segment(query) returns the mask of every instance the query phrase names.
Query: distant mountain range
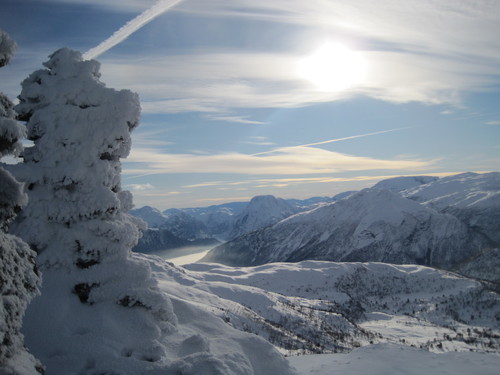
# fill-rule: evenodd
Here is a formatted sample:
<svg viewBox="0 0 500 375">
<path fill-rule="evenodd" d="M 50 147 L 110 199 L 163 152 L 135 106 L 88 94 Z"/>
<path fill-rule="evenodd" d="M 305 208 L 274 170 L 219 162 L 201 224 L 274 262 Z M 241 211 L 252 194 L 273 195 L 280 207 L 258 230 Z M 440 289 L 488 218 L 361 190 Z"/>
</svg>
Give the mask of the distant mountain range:
<svg viewBox="0 0 500 375">
<path fill-rule="evenodd" d="M 337 200 L 340 197 L 315 197 L 304 200 L 291 199 L 287 200 L 268 195 L 255 197 L 249 202 L 236 202 L 200 208 L 169 209 L 162 212 L 155 208 L 147 206 L 132 210 L 131 214 L 144 220 L 149 228 L 143 232 L 143 237 L 133 251 L 142 252 L 150 252 L 192 245 L 213 244 L 233 239 L 239 236 L 271 225 L 291 215 L 317 207 Z"/>
<path fill-rule="evenodd" d="M 228 265 L 251 266 L 272 262 L 293 262 L 312 259 L 319 260 L 361 262 L 371 261 L 401 264 L 418 264 L 456 271 L 477 278 L 500 283 L 499 263 L 500 233 L 500 172 L 483 174 L 468 173 L 442 178 L 421 176 L 397 178 L 382 181 L 372 187 L 332 202 L 326 202 L 311 210 L 293 215 L 272 225 L 240 236 L 211 250 L 202 261 L 223 263 Z"/>
</svg>

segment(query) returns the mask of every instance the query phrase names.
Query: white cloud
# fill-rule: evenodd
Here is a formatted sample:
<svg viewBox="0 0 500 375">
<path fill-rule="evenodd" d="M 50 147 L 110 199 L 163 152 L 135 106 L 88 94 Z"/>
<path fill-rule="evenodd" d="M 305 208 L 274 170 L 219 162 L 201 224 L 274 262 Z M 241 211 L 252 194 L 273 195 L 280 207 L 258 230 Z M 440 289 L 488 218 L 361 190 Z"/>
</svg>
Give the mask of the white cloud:
<svg viewBox="0 0 500 375">
<path fill-rule="evenodd" d="M 390 0 L 352 0 L 348 1 L 338 0 L 325 1 L 321 0 L 254 0 L 250 3 L 246 0 L 233 0 L 230 4 L 225 0 L 191 0 L 180 7 L 183 11 L 216 17 L 240 17 L 304 25 L 309 27 L 313 25 L 327 33 L 334 31 L 342 31 L 346 34 L 378 40 L 403 46 L 405 50 L 429 53 L 433 51 L 442 54 L 454 54 L 456 58 L 469 54 L 491 58 L 498 60 L 500 44 L 497 37 L 500 14 L 500 5 L 499 1 L 479 0 L 471 1 L 439 0 L 398 1 Z"/>
<path fill-rule="evenodd" d="M 500 20 L 500 3 L 485 0 L 469 1 L 444 0 L 440 1 L 426 0 L 407 2 L 359 0 L 346 1 L 302 0 L 234 0 L 230 2 L 223 0 L 190 0 L 177 5 L 175 10 L 213 17 L 240 17 L 307 26 L 309 36 L 317 34 L 317 40 L 309 40 L 310 52 L 327 35 L 339 35 L 349 40 L 357 41 L 368 63 L 368 74 L 366 82 L 354 89 L 336 93 L 319 92 L 309 83 L 300 79 L 296 73 L 297 64 L 307 49 L 303 40 L 297 43 L 297 50 L 277 53 L 245 50 L 217 51 L 217 46 L 209 47 L 214 53 L 187 53 L 179 55 L 162 55 L 120 60 L 103 59 L 102 71 L 106 82 L 115 87 L 125 87 L 140 93 L 145 113 L 168 113 L 193 112 L 225 113 L 232 108 L 263 108 L 294 107 L 337 100 L 361 94 L 387 101 L 460 104 L 461 93 L 465 91 L 484 91 L 500 80 L 500 40 L 496 37 Z M 227 116 L 225 120 L 238 122 L 251 121 L 242 118 Z"/>
<path fill-rule="evenodd" d="M 500 125 L 500 120 L 496 120 L 492 121 L 488 121 L 484 123 L 487 125 L 491 125 L 496 126 Z"/>
<path fill-rule="evenodd" d="M 274 108 L 295 107 L 338 100 L 357 95 L 362 95 L 393 102 L 404 102 L 417 101 L 426 103 L 460 105 L 462 91 L 486 91 L 494 80 L 493 75 L 500 74 L 500 64 L 492 65 L 483 61 L 461 61 L 455 58 L 403 52 L 385 51 L 364 51 L 369 66 L 365 82 L 351 89 L 338 92 L 319 92 L 314 86 L 297 75 L 296 66 L 301 57 L 295 53 L 269 53 L 233 51 L 207 54 L 187 54 L 172 56 L 159 56 L 143 59 L 114 60 L 104 59 L 102 69 L 104 79 L 110 86 L 128 88 L 140 93 L 144 113 L 168 113 L 191 112 L 226 113 L 237 108 Z M 236 116 L 214 115 L 214 118 L 235 122 L 254 123 L 250 120 Z"/>
<path fill-rule="evenodd" d="M 349 155 L 311 147 L 298 146 L 281 148 L 272 153 L 263 155 L 251 155 L 234 152 L 230 153 L 208 155 L 186 154 L 170 154 L 160 153 L 156 150 L 134 148 L 129 157 L 124 163 L 124 174 L 143 176 L 150 174 L 195 173 L 231 173 L 251 175 L 302 175 L 336 173 L 348 171 L 387 170 L 412 170 L 417 171 L 431 166 L 434 161 L 416 160 L 388 160 Z"/>
<path fill-rule="evenodd" d="M 127 189 L 134 191 L 139 191 L 152 190 L 156 188 L 152 185 L 148 183 L 144 184 L 130 184 L 123 186 Z"/>
</svg>

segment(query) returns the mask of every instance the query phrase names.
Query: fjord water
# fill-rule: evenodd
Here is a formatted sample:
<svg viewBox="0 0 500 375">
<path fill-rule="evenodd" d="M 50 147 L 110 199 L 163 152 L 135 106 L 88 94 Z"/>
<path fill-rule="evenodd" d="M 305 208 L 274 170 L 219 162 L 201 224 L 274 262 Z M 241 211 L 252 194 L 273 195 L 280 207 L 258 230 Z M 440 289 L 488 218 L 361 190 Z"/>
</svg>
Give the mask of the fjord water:
<svg viewBox="0 0 500 375">
<path fill-rule="evenodd" d="M 192 263 L 194 263 L 202 258 L 206 255 L 208 251 L 220 244 L 212 244 L 210 245 L 192 246 L 188 246 L 171 249 L 167 249 L 155 251 L 150 253 L 150 254 L 159 256 L 164 259 L 177 265 L 182 265 Z"/>
</svg>

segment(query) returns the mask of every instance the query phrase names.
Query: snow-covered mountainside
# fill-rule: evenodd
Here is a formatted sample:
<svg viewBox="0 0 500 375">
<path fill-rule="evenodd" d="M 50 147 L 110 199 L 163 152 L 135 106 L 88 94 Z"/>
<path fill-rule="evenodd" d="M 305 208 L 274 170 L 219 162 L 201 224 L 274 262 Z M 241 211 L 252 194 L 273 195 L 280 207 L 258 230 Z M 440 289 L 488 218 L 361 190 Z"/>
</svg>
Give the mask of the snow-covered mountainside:
<svg viewBox="0 0 500 375">
<path fill-rule="evenodd" d="M 180 210 L 170 210 L 168 214 L 162 213 L 159 210 L 146 206 L 140 209 L 132 210 L 131 214 L 142 219 L 147 222 L 148 228 L 142 229 L 142 236 L 133 250 L 137 252 L 149 253 L 160 250 L 164 250 L 190 246 L 214 245 L 220 242 L 209 234 L 206 226 L 200 221 L 188 214 Z"/>
<path fill-rule="evenodd" d="M 402 193 L 403 195 L 420 203 L 441 212 L 452 214 L 476 230 L 481 232 L 500 244 L 500 172 L 493 172 L 484 174 L 468 173 L 442 178 L 430 184 L 420 186 Z"/>
<path fill-rule="evenodd" d="M 167 229 L 175 235 L 181 238 L 189 240 L 205 239 L 212 238 L 212 237 L 204 223 L 187 213 L 180 210 L 175 211 L 177 212 L 171 212 L 166 215 L 166 221 L 161 226 L 162 229 Z"/>
<path fill-rule="evenodd" d="M 373 188 L 390 190 L 394 192 L 400 192 L 416 187 L 434 182 L 440 178 L 429 176 L 406 176 L 404 177 L 399 177 L 382 180 L 374 185 Z"/>
<path fill-rule="evenodd" d="M 250 232 L 266 227 L 275 223 L 298 212 L 298 209 L 283 199 L 274 197 L 273 195 L 255 196 L 241 213 L 236 216 L 234 225 L 229 237 L 231 239 Z"/>
<path fill-rule="evenodd" d="M 131 209 L 130 214 L 141 219 L 146 223 L 149 228 L 155 228 L 159 227 L 166 222 L 167 218 L 161 211 L 155 208 L 148 206 L 144 206 L 137 209 Z"/>
<path fill-rule="evenodd" d="M 198 208 L 186 208 L 181 210 L 185 212 L 205 224 L 209 231 L 214 237 L 223 239 L 225 240 L 233 228 L 236 214 L 237 216 L 248 204 L 248 202 L 233 202 L 224 204 Z M 172 213 L 172 211 L 177 212 L 177 210 L 167 210 L 163 213 L 168 214 Z"/>
<path fill-rule="evenodd" d="M 347 352 L 357 347 L 380 343 L 397 343 L 421 348 L 435 352 L 457 351 L 483 351 L 500 352 L 500 299 L 498 294 L 487 289 L 479 282 L 450 273 L 422 266 L 408 265 L 391 265 L 379 263 L 338 263 L 318 261 L 306 261 L 298 263 L 275 263 L 254 267 L 236 268 L 215 264 L 193 264 L 182 267 L 141 255 L 153 262 L 151 266 L 161 288 L 176 305 L 177 301 L 187 301 L 220 317 L 226 324 L 238 329 L 254 333 L 265 338 L 286 354 Z"/>
<path fill-rule="evenodd" d="M 142 230 L 142 236 L 139 240 L 137 244 L 133 247 L 133 251 L 138 252 L 146 253 L 150 253 L 159 250 L 172 249 L 191 245 L 191 242 L 185 239 L 179 238 L 169 231 L 165 229 L 157 228 L 151 228 Z"/>
<path fill-rule="evenodd" d="M 441 213 L 388 190 L 366 189 L 347 198 L 315 210 L 295 215 L 263 230 L 247 234 L 213 249 L 203 260 L 243 266 L 255 265 L 278 261 L 298 261 L 308 259 L 318 259 L 340 261 L 374 261 L 405 264 L 421 264 L 445 268 L 449 268 L 462 262 L 480 251 L 493 245 L 487 237 L 475 231 L 453 216 Z"/>
<path fill-rule="evenodd" d="M 249 202 L 236 202 L 202 208 L 170 209 L 161 212 L 157 209 L 147 206 L 131 210 L 130 214 L 143 220 L 148 224 L 149 230 L 144 230 L 144 234 L 133 251 L 145 252 L 193 245 L 193 243 L 184 243 L 185 240 L 206 243 L 210 238 L 212 243 L 228 240 L 249 232 L 263 228 L 272 224 L 295 213 L 305 211 L 336 200 L 353 192 L 347 192 L 333 198 L 325 197 L 315 197 L 304 200 L 292 199 L 286 200 L 269 196 L 256 196 Z"/>
</svg>

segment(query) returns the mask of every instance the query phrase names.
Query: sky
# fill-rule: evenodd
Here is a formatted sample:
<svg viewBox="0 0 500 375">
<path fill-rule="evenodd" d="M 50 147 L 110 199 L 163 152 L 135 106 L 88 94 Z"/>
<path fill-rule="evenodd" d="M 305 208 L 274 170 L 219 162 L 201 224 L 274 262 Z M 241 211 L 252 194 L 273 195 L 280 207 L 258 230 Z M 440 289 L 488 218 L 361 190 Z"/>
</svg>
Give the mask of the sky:
<svg viewBox="0 0 500 375">
<path fill-rule="evenodd" d="M 470 171 L 500 171 L 500 0 L 189 0 L 1 0 L 0 25 L 19 45 L 9 66 L 0 69 L 0 89 L 13 100 L 20 92 L 20 83 L 62 46 L 78 50 L 101 63 L 101 81 L 111 88 L 132 90 L 140 95 L 142 110 L 141 125 L 132 133 L 133 148 L 128 158 L 123 160 L 122 187 L 133 192 L 136 207 L 148 205 L 161 209 L 205 206 L 234 201 L 246 201 L 263 194 L 302 199 L 314 196 L 332 196 L 343 191 L 367 188 L 383 178 L 411 175 L 442 176 Z"/>
</svg>

